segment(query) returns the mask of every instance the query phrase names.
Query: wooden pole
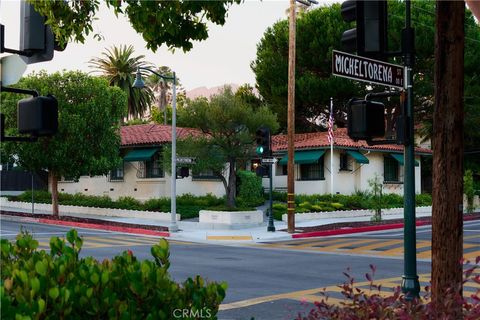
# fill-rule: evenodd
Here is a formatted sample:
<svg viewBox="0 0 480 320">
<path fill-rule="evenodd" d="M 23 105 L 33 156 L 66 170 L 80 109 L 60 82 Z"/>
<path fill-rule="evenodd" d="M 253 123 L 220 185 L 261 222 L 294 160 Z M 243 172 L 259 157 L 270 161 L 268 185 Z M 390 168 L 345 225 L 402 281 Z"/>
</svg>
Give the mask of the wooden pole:
<svg viewBox="0 0 480 320">
<path fill-rule="evenodd" d="M 295 230 L 295 203 L 294 184 L 295 180 L 294 155 L 295 118 L 295 49 L 296 17 L 296 9 L 295 0 L 290 0 L 289 25 L 289 54 L 288 77 L 288 122 L 287 126 L 288 136 L 288 162 L 287 169 L 288 173 L 287 188 L 287 206 L 288 226 L 287 231 L 292 234 Z"/>
<path fill-rule="evenodd" d="M 439 312 L 445 311 L 445 290 L 449 288 L 461 290 L 462 286 L 462 266 L 460 261 L 463 255 L 463 165 L 464 143 L 463 137 L 464 127 L 464 51 L 465 37 L 464 33 L 465 11 L 465 5 L 463 1 L 436 1 L 435 65 L 435 106 L 433 116 L 433 133 L 432 137 L 433 157 L 432 222 L 432 301 L 436 304 Z M 454 305 L 449 311 L 452 319 L 461 319 L 462 304 L 451 300 Z"/>
</svg>

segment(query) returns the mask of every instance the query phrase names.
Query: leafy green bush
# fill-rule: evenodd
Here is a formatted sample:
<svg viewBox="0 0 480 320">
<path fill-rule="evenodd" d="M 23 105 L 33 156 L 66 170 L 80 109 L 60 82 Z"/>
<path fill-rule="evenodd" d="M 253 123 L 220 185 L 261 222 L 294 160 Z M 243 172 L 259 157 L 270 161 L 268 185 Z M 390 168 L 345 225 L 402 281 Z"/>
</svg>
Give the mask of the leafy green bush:
<svg viewBox="0 0 480 320">
<path fill-rule="evenodd" d="M 282 220 L 282 215 L 287 213 L 287 205 L 283 203 L 273 203 L 272 206 L 273 211 L 273 215 L 274 219 L 278 220 Z"/>
<path fill-rule="evenodd" d="M 272 193 L 272 197 L 273 201 L 286 202 L 287 202 L 287 194 L 286 192 L 276 191 L 274 190 Z M 269 193 L 265 193 L 264 196 L 264 197 L 267 201 L 269 198 Z"/>
<path fill-rule="evenodd" d="M 143 204 L 138 200 L 132 197 L 127 196 L 125 197 L 120 197 L 116 202 L 119 208 L 123 209 L 134 210 L 142 210 L 143 208 Z"/>
<path fill-rule="evenodd" d="M 159 243 L 151 248 L 152 260 L 139 260 L 128 250 L 110 260 L 98 261 L 92 257 L 78 258 L 83 242 L 74 229 L 66 234 L 67 243 L 62 239 L 53 236 L 50 241 L 50 253 L 36 250 L 39 242 L 26 232 L 19 234 L 14 245 L 5 239 L 1 239 L 1 277 L 0 294 L 2 319 L 173 319 L 175 310 L 188 310 L 193 314 L 199 314 L 200 310 L 214 318 L 225 296 L 226 283 L 208 283 L 199 276 L 189 278 L 181 284 L 174 282 L 168 272 L 169 264 L 169 243 L 164 239 L 160 239 Z"/>
<path fill-rule="evenodd" d="M 432 204 L 432 198 L 431 194 L 425 193 L 423 194 L 417 194 L 416 197 L 416 205 L 419 206 L 431 206 Z M 402 206 L 403 208 L 403 203 Z"/>
<path fill-rule="evenodd" d="M 263 204 L 264 203 L 262 182 L 261 178 L 257 176 L 254 172 L 241 170 L 237 172 L 239 180 L 238 193 L 237 198 L 237 202 L 238 206 L 249 207 L 255 207 Z"/>
<path fill-rule="evenodd" d="M 474 209 L 473 203 L 474 201 L 474 197 L 475 193 L 473 179 L 473 173 L 470 169 L 465 171 L 464 180 L 464 193 L 467 199 L 467 205 L 466 212 L 468 213 L 472 213 Z"/>
</svg>

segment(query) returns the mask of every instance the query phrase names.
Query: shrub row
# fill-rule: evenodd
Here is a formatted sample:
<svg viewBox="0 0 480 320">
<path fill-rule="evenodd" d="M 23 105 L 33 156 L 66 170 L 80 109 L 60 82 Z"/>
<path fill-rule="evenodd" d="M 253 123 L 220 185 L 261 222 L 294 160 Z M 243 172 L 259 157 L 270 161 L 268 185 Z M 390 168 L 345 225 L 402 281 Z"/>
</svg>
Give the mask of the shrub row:
<svg viewBox="0 0 480 320">
<path fill-rule="evenodd" d="M 90 207 L 111 208 L 133 210 L 149 211 L 170 212 L 171 206 L 170 198 L 157 198 L 148 200 L 144 203 L 132 197 L 121 197 L 115 201 L 107 196 L 90 196 L 79 193 L 75 194 L 59 193 L 59 203 L 62 205 L 70 205 Z M 198 216 L 198 212 L 203 209 L 215 207 L 225 204 L 225 198 L 220 198 L 210 194 L 205 196 L 196 196 L 188 194 L 177 197 L 177 212 L 181 214 L 183 219 L 186 219 Z M 51 203 L 51 194 L 46 191 L 34 191 L 34 201 L 37 203 Z M 27 191 L 18 196 L 8 198 L 14 201 L 21 201 L 30 202 L 32 197 L 31 191 Z"/>
<path fill-rule="evenodd" d="M 190 318 L 198 318 L 202 314 L 214 319 L 219 307 L 225 296 L 226 283 L 208 283 L 199 276 L 189 278 L 181 284 L 174 282 L 168 272 L 169 264 L 169 245 L 165 239 L 160 239 L 159 243 L 150 249 L 154 260 L 139 260 L 128 250 L 110 260 L 98 261 L 92 257 L 78 258 L 83 242 L 74 229 L 66 234 L 67 243 L 62 239 L 55 237 L 50 239 L 50 253 L 36 250 L 38 243 L 31 235 L 25 232 L 19 234 L 14 245 L 5 239 L 1 239 L 1 282 L 0 287 L 1 319 L 173 319 L 186 309 Z"/>
<path fill-rule="evenodd" d="M 296 195 L 295 198 L 296 207 L 304 208 L 307 211 L 301 209 L 296 212 L 329 211 L 332 211 L 340 209 L 348 210 L 367 209 L 373 209 L 373 196 L 366 192 L 357 192 L 351 195 L 343 195 L 339 194 L 333 195 L 326 194 L 306 195 Z M 383 208 L 390 208 L 403 207 L 404 201 L 403 196 L 395 194 L 383 194 Z M 432 199 L 430 194 L 416 194 L 416 206 L 430 206 L 432 203 Z M 274 201 L 283 202 L 287 202 L 287 194 L 283 192 L 274 191 L 272 196 Z M 266 198 L 268 199 L 268 194 L 266 194 Z"/>
</svg>

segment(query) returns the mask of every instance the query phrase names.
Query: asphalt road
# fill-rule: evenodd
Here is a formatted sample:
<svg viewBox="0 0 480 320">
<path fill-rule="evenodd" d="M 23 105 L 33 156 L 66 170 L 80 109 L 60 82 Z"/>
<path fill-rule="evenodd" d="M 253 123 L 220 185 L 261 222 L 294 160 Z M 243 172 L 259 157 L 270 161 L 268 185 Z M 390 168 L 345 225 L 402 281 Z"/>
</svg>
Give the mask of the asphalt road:
<svg viewBox="0 0 480 320">
<path fill-rule="evenodd" d="M 310 303 L 321 299 L 319 292 L 325 287 L 332 300 L 341 298 L 337 285 L 342 284 L 346 279 L 342 272 L 350 269 L 349 273 L 354 276 L 356 283 L 368 287 L 364 274 L 370 271 L 369 264 L 376 265 L 375 280 L 388 290 L 400 284 L 403 266 L 401 246 L 402 230 L 389 230 L 385 231 L 338 237 L 300 239 L 288 242 L 244 245 L 237 244 L 223 245 L 171 241 L 171 262 L 170 273 L 177 282 L 198 274 L 212 281 L 226 281 L 228 285 L 227 295 L 219 314 L 219 319 L 293 319 L 298 312 L 307 311 L 314 306 Z M 132 250 L 136 256 L 142 259 L 150 259 L 150 246 L 157 241 L 155 238 L 83 229 L 77 229 L 84 238 L 83 256 L 93 256 L 100 260 L 111 257 L 127 249 Z M 62 236 L 71 228 L 31 223 L 22 223 L 3 220 L 1 224 L 1 238 L 13 239 L 22 226 L 33 233 L 40 243 L 40 248 L 48 249 L 48 239 L 52 236 Z M 465 249 L 468 254 L 480 254 L 480 221 L 465 222 L 465 243 L 469 245 Z M 430 258 L 426 254 L 416 263 L 422 287 L 428 283 L 430 268 Z M 431 234 L 429 226 L 417 229 L 417 243 L 421 245 L 420 252 L 428 252 L 427 243 Z"/>
</svg>

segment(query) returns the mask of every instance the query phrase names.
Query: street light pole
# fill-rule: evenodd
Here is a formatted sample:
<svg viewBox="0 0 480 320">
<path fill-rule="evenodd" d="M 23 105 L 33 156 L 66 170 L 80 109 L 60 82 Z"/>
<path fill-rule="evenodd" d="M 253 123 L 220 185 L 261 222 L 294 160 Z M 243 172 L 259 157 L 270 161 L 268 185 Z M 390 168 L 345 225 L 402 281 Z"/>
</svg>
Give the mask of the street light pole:
<svg viewBox="0 0 480 320">
<path fill-rule="evenodd" d="M 406 137 L 404 147 L 404 168 L 405 172 L 404 191 L 404 272 L 401 285 L 402 291 L 409 300 L 419 297 L 420 286 L 417 273 L 416 248 L 415 200 L 414 143 L 413 98 L 413 76 L 414 54 L 414 32 L 411 26 L 411 1 L 406 0 L 406 15 L 405 28 L 402 33 L 402 50 L 404 54 L 404 59 L 406 83 L 407 102 L 404 106 L 403 112 L 406 120 L 405 127 Z"/>
<path fill-rule="evenodd" d="M 138 88 L 144 88 L 145 86 L 140 70 L 140 69 L 148 71 L 152 73 L 165 80 L 173 80 L 172 116 L 172 120 L 171 139 L 172 150 L 171 165 L 172 169 L 171 178 L 171 219 L 169 229 L 170 232 L 178 232 L 178 227 L 176 219 L 176 75 L 174 71 L 173 77 L 162 75 L 148 68 L 142 67 L 137 68 L 136 78 L 134 82 L 133 87 Z"/>
</svg>

